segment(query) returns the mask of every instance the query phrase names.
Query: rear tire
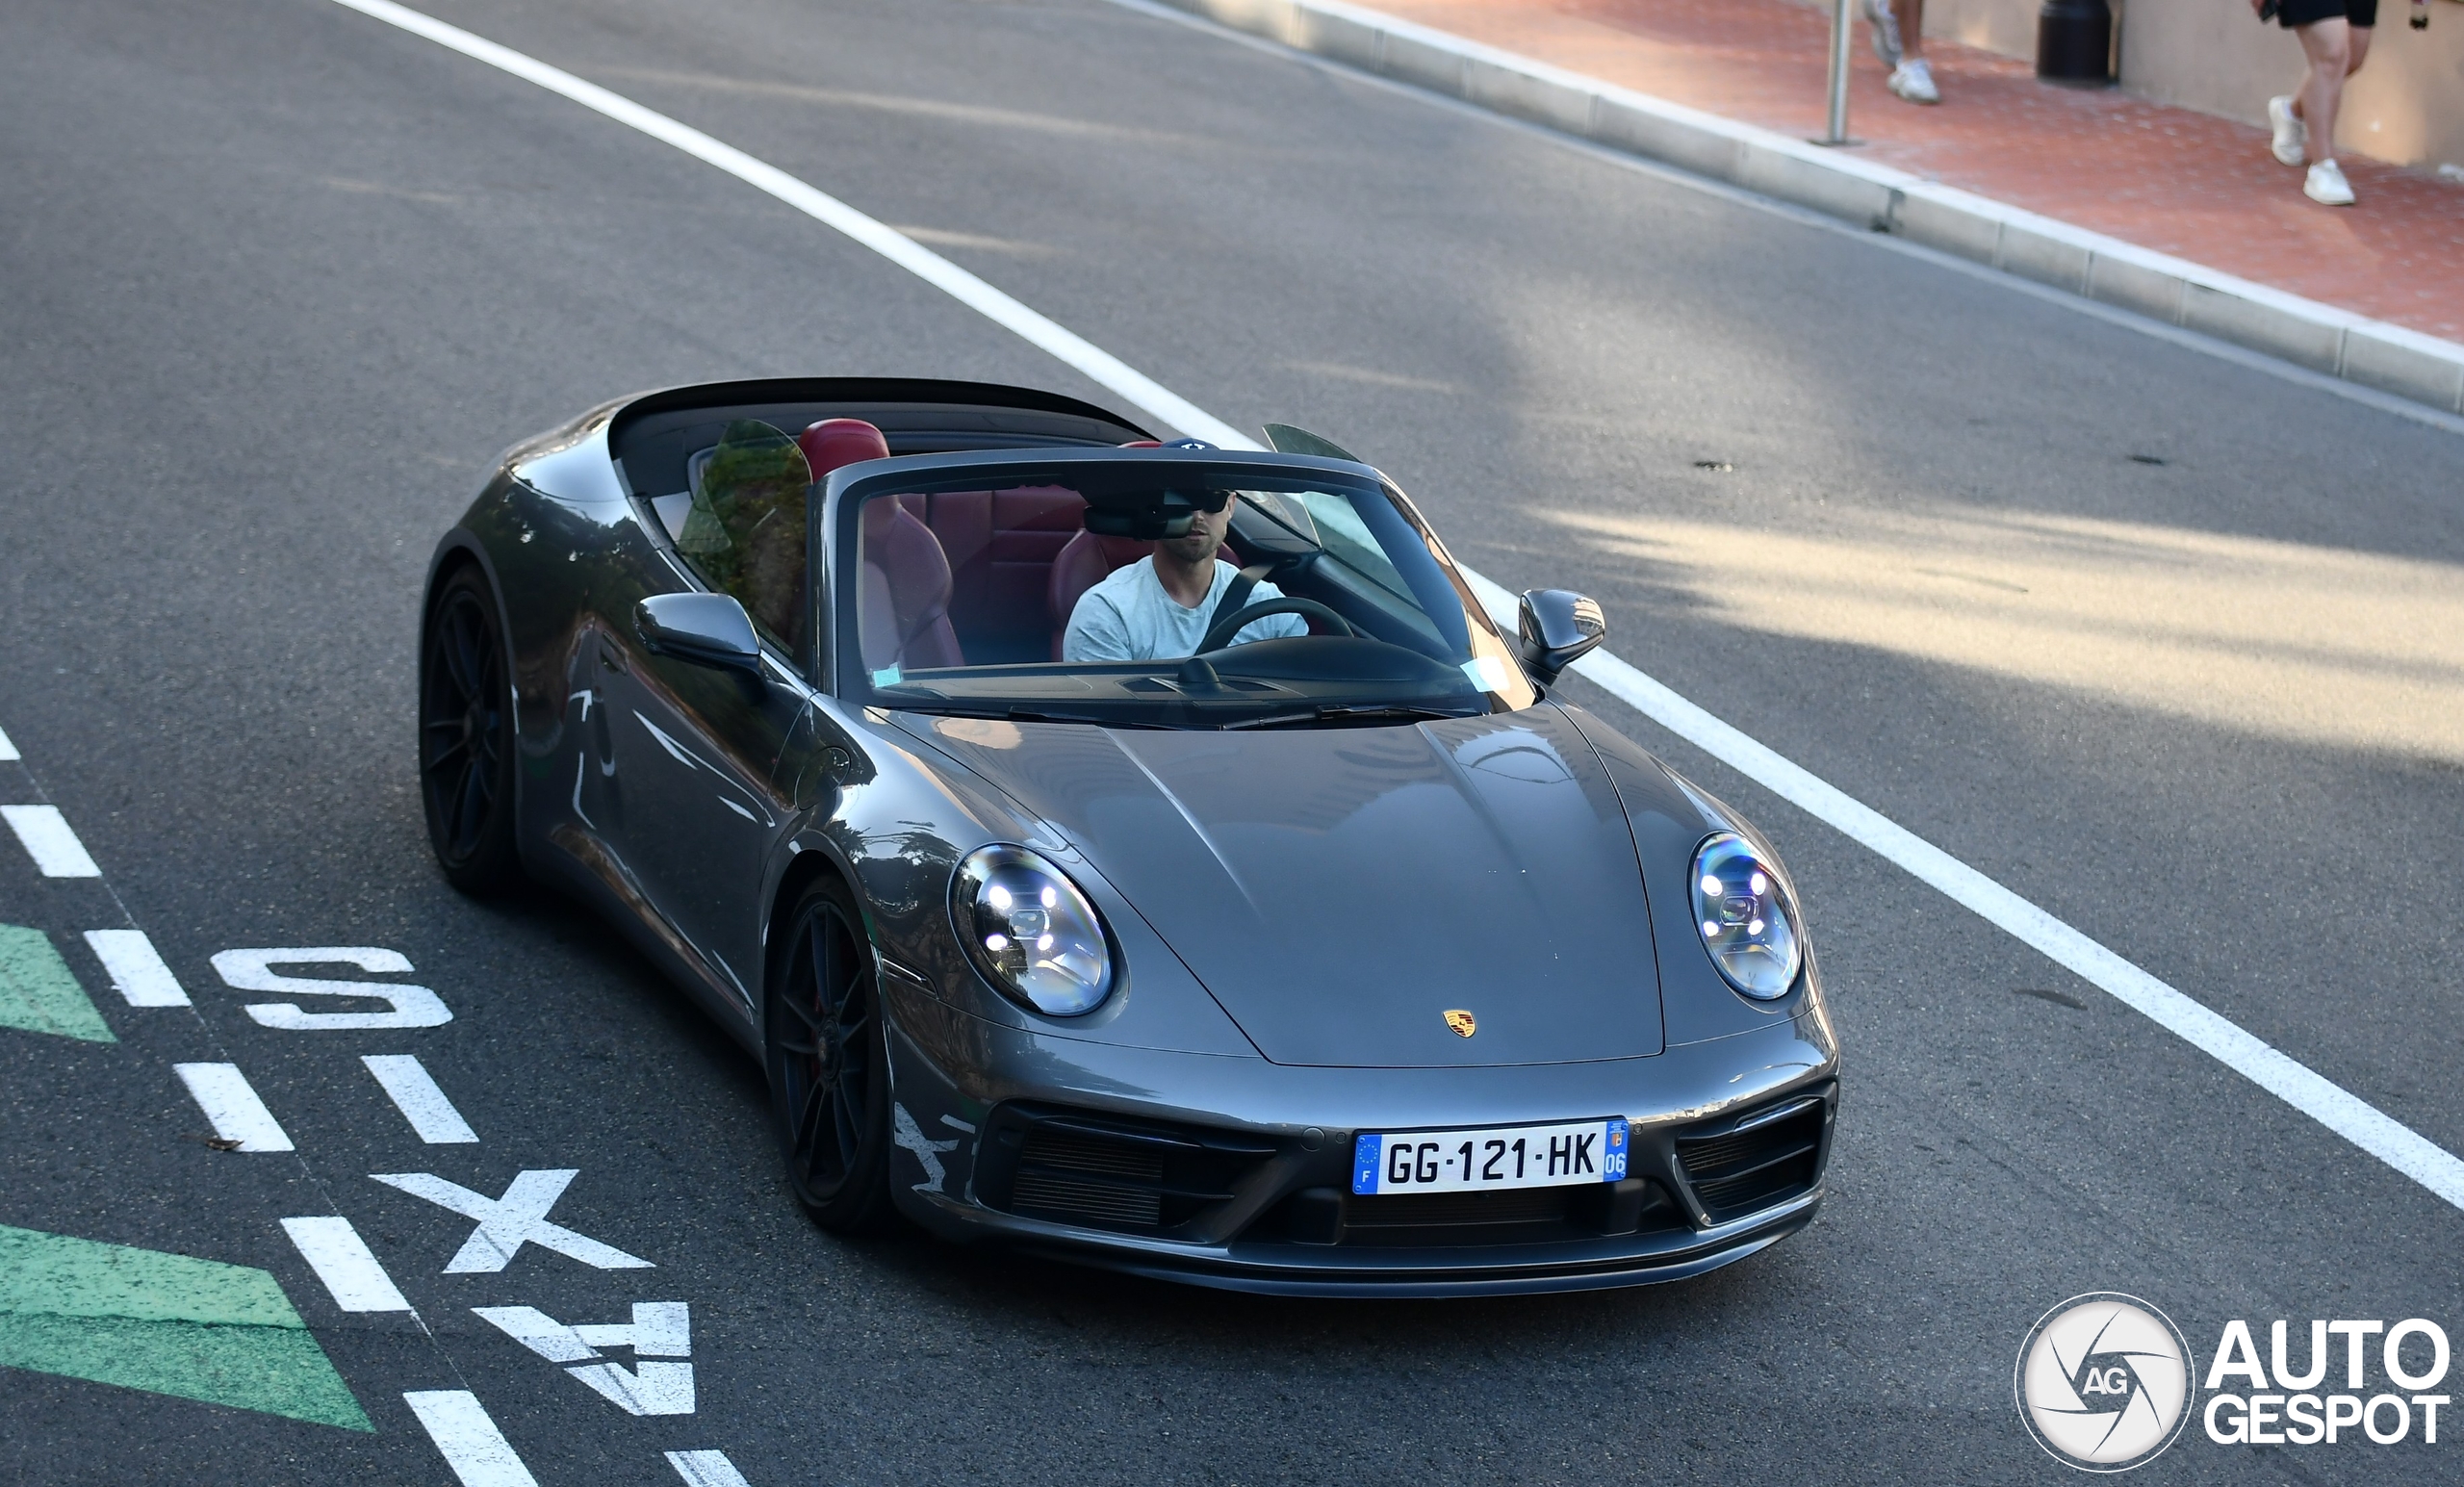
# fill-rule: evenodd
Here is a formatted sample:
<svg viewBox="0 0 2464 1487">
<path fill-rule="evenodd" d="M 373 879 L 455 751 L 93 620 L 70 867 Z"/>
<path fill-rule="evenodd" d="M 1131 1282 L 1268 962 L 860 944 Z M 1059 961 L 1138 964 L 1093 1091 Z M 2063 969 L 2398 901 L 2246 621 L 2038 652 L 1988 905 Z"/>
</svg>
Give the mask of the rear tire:
<svg viewBox="0 0 2464 1487">
<path fill-rule="evenodd" d="M 475 895 L 500 894 L 522 877 L 515 838 L 513 707 L 506 674 L 502 626 L 493 595 L 475 565 L 465 564 L 447 577 L 433 594 L 424 633 L 420 676 L 419 757 L 423 803 L 431 845 L 443 874 L 456 889 Z"/>
<path fill-rule="evenodd" d="M 848 886 L 827 873 L 804 887 L 786 920 L 767 983 L 764 1047 L 773 1109 L 791 1187 L 817 1224 L 838 1233 L 875 1232 L 888 1225 L 893 1214 L 888 1180 L 890 1123 L 886 1025 L 861 914 Z"/>
</svg>

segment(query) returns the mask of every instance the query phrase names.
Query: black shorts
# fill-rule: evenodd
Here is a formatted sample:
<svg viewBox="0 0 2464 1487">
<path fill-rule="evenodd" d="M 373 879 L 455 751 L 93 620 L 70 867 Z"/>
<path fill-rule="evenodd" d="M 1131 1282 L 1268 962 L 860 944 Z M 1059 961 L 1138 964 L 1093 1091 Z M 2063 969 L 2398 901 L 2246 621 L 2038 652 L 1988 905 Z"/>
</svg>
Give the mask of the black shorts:
<svg viewBox="0 0 2464 1487">
<path fill-rule="evenodd" d="M 2345 18 L 2352 28 L 2374 28 L 2378 0 L 2281 0 L 2276 18 L 2281 27 L 2293 29 L 2332 18 Z"/>
</svg>

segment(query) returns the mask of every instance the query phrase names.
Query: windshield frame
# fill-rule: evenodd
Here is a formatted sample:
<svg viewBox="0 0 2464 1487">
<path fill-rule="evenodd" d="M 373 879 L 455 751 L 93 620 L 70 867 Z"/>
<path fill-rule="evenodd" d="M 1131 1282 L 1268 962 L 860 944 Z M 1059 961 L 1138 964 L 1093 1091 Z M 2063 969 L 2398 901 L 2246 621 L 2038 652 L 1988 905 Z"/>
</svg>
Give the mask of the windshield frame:
<svg viewBox="0 0 2464 1487">
<path fill-rule="evenodd" d="M 860 509 L 869 498 L 933 490 L 1005 489 L 1046 484 L 1079 488 L 1101 466 L 1137 465 L 1140 483 L 1264 490 L 1325 476 L 1332 492 L 1374 490 L 1424 547 L 1464 617 L 1467 634 L 1490 636 L 1508 672 L 1502 687 L 1480 689 L 1481 712 L 1521 710 L 1546 696 L 1523 668 L 1515 637 L 1496 625 L 1415 505 L 1384 474 L 1368 465 L 1312 455 L 1155 449 L 982 450 L 904 456 L 848 466 L 828 475 L 822 500 L 810 503 L 816 555 L 817 639 L 827 647 L 824 679 L 831 694 L 846 704 L 894 712 L 999 716 L 1002 705 L 953 699 L 941 704 L 877 688 L 863 664 L 860 613 Z M 1074 717 L 1068 700 L 1057 696 L 1019 704 L 1020 716 L 1031 717 L 1048 707 L 1064 721 L 1120 727 L 1214 728 L 1225 723 L 1168 719 Z M 1381 711 L 1374 698 L 1361 697 L 1329 708 L 1331 724 Z M 1124 667 L 1150 672 L 1176 668 L 1179 662 L 1079 662 L 1085 672 Z M 1475 638 L 1472 650 L 1482 656 L 1492 650 Z M 1292 707 L 1291 699 L 1251 708 Z M 999 675 L 1009 667 L 967 668 Z M 1425 614 L 1425 598 L 1413 596 Z"/>
</svg>

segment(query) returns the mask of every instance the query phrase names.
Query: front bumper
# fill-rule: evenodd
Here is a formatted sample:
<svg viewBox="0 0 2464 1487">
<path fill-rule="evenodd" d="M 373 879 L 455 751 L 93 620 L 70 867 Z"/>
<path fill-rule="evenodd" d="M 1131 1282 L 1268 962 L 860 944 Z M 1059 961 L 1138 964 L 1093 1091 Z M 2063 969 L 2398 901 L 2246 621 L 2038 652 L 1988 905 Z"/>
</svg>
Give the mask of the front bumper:
<svg viewBox="0 0 2464 1487">
<path fill-rule="evenodd" d="M 1400 1069 L 1287 1066 L 1258 1059 L 1141 1049 L 1021 1031 L 974 1018 L 895 976 L 884 978 L 892 1017 L 893 1192 L 903 1212 L 952 1241 L 1005 1243 L 1034 1253 L 1161 1278 L 1250 1292 L 1344 1296 L 1469 1295 L 1597 1289 L 1685 1278 L 1750 1256 L 1810 1222 L 1820 1204 L 1837 1097 L 1836 1045 L 1818 1012 L 1780 1019 L 1748 1034 L 1670 1048 L 1653 1057 L 1572 1064 Z M 1355 1200 L 1347 1190 L 1355 1132 L 1510 1125 L 1623 1115 L 1631 1125 L 1629 1181 L 1435 1206 L 1420 1223 L 1390 1200 Z"/>
<path fill-rule="evenodd" d="M 1819 1189 L 1768 1212 L 1706 1233 L 1688 1230 L 1569 1244 L 1390 1249 L 1342 1248 L 1314 1257 L 1290 1244 L 1235 1244 L 1223 1249 L 1137 1244 L 1123 1237 L 1066 1230 L 1042 1243 L 1026 1231 L 1007 1236 L 1020 1249 L 1071 1263 L 1092 1265 L 1155 1278 L 1259 1294 L 1337 1297 L 1439 1297 L 1531 1294 L 1617 1288 L 1685 1279 L 1749 1257 L 1810 1223 L 1820 1205 Z"/>
</svg>

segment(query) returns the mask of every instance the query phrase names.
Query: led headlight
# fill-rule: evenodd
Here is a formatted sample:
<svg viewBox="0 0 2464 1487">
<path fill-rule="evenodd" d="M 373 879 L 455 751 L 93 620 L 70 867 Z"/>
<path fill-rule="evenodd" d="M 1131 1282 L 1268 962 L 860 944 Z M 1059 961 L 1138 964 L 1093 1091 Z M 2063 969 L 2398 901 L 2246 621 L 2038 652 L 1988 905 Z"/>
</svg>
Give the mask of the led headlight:
<svg viewBox="0 0 2464 1487">
<path fill-rule="evenodd" d="M 1116 979 L 1106 928 L 1096 910 L 1069 879 L 1032 851 L 1014 846 L 994 845 L 976 850 L 963 860 L 953 880 L 952 908 L 956 930 L 978 967 L 1006 994 L 1038 1012 L 1060 1016 L 1082 1014 L 1103 1004 Z"/>
<path fill-rule="evenodd" d="M 1774 865 L 1735 833 L 1720 833 L 1707 837 L 1695 854 L 1691 876 L 1696 926 L 1703 943 L 1721 975 L 1741 994 L 1765 1000 L 1784 996 L 1794 985 L 1804 962 L 1802 945 L 1794 918 L 1796 910 Z"/>
</svg>

